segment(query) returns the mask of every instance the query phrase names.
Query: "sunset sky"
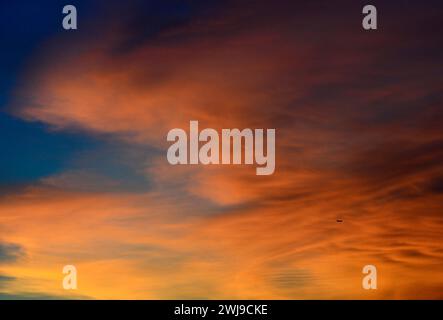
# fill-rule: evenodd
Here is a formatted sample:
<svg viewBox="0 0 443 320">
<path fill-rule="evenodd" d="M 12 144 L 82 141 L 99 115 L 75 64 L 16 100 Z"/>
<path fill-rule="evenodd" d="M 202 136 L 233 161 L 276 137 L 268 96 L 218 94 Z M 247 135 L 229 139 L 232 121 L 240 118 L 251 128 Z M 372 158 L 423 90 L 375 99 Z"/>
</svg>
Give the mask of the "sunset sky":
<svg viewBox="0 0 443 320">
<path fill-rule="evenodd" d="M 363 1 L 233 1 L 198 0 L 116 1 L 0 1 L 0 299 L 34 298 L 112 299 L 443 299 L 443 3 L 439 0 L 413 0 L 371 1 L 378 9 L 378 30 L 367 31 L 361 28 Z M 276 167 L 274 175 L 258 176 L 251 165 L 170 165 L 166 159 L 168 131 L 174 128 L 188 129 L 190 120 L 198 120 L 201 128 L 276 128 Z M 68 3 L 78 7 L 78 31 L 62 29 L 62 7 Z M 363 266 L 376 265 L 378 273 L 378 290 L 362 289 Z M 78 272 L 78 290 L 62 289 L 64 265 L 74 265 Z"/>
</svg>

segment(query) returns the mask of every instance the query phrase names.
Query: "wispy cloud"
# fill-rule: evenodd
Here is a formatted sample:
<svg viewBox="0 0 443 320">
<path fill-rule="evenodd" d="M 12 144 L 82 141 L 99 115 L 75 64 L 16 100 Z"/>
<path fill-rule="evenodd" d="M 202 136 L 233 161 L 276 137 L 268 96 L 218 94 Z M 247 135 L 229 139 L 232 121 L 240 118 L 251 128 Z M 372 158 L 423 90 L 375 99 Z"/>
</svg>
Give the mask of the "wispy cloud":
<svg viewBox="0 0 443 320">
<path fill-rule="evenodd" d="M 81 294 L 101 298 L 380 298 L 437 297 L 441 287 L 443 255 L 442 184 L 442 132 L 441 57 L 437 55 L 441 32 L 426 33 L 408 24 L 407 17 L 386 4 L 383 32 L 363 33 L 354 14 L 362 9 L 350 2 L 347 11 L 322 1 L 322 11 L 316 5 L 282 1 L 281 7 L 267 2 L 246 7 L 236 2 L 159 26 L 143 18 L 143 9 L 118 21 L 109 19 L 109 28 L 97 28 L 93 38 L 80 34 L 76 41 L 56 39 L 58 46 L 45 48 L 38 67 L 26 71 L 27 85 L 17 89 L 18 99 L 11 107 L 13 113 L 29 121 L 41 121 L 56 130 L 78 131 L 119 142 L 111 156 L 147 148 L 155 151 L 126 164 L 145 178 L 149 188 L 130 188 L 129 179 L 116 179 L 116 175 L 97 174 L 97 166 L 88 166 L 91 154 L 81 155 L 74 170 L 65 171 L 0 199 L 0 223 L 8 227 L 8 237 L 29 250 L 28 263 L 7 269 L 9 275 L 33 274 L 51 294 L 58 292 L 61 265 L 74 262 L 79 268 Z M 170 166 L 166 161 L 166 134 L 170 128 L 187 127 L 190 120 L 198 120 L 203 127 L 224 128 L 277 128 L 277 167 L 274 176 L 258 177 L 247 166 Z M 361 289 L 361 267 L 374 263 L 380 271 L 380 289 L 374 294 Z M 416 10 L 429 25 L 437 19 L 425 3 Z M 15 250 L 10 248 L 2 256 L 12 257 Z M 423 289 L 420 296 L 412 289 L 415 285 Z M 148 24 L 140 30 L 139 18 Z"/>
</svg>

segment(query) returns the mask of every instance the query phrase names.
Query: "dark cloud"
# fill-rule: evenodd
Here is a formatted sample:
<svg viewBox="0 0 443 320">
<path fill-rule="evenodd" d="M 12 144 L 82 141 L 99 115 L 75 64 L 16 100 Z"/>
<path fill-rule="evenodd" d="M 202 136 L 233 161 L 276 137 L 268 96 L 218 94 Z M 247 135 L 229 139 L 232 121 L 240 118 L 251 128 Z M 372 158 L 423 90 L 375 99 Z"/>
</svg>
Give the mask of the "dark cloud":
<svg viewBox="0 0 443 320">
<path fill-rule="evenodd" d="M 374 185 L 384 185 L 386 186 L 399 180 L 429 171 L 441 168 L 443 161 L 443 140 L 436 140 L 422 143 L 406 141 L 393 141 L 375 145 L 368 146 L 366 150 L 357 151 L 352 153 L 354 158 L 346 167 L 345 171 Z"/>
<path fill-rule="evenodd" d="M 427 187 L 430 192 L 433 193 L 438 194 L 442 194 L 443 192 L 443 177 L 441 176 L 436 177 L 432 178 Z"/>
<path fill-rule="evenodd" d="M 0 289 L 2 289 L 2 288 L 7 286 L 10 283 L 15 280 L 15 278 L 10 276 L 0 274 Z"/>
<path fill-rule="evenodd" d="M 13 282 L 17 281 L 21 281 L 23 279 L 18 278 L 8 275 L 0 274 L 0 300 L 58 300 L 79 299 L 81 300 L 90 299 L 89 297 L 81 295 L 75 294 L 70 293 L 66 295 L 55 295 L 49 294 L 42 292 L 16 292 L 8 290 L 6 291 L 2 291 L 7 289 Z"/>
<path fill-rule="evenodd" d="M 88 300 L 92 299 L 86 296 L 74 295 L 70 296 L 54 295 L 44 293 L 36 292 L 24 292 L 12 293 L 0 292 L 0 300 Z"/>
<path fill-rule="evenodd" d="M 11 243 L 0 243 L 0 264 L 3 263 L 9 263 L 17 261 L 18 259 L 24 255 L 24 251 L 22 247 L 20 245 Z"/>
</svg>

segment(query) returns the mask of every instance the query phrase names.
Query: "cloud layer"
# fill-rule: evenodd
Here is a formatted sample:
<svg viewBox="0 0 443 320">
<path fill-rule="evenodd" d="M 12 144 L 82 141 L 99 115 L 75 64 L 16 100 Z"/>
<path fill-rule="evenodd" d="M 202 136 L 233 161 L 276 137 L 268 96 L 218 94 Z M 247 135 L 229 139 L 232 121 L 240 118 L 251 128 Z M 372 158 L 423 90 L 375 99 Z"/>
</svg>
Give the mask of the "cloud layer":
<svg viewBox="0 0 443 320">
<path fill-rule="evenodd" d="M 45 288 L 50 294 L 58 294 L 61 268 L 65 264 L 76 264 L 81 275 L 81 294 L 103 298 L 441 298 L 443 253 L 442 180 L 442 112 L 440 31 L 430 27 L 438 19 L 425 3 L 417 8 L 389 5 L 381 7 L 385 17 L 381 32 L 367 33 L 360 29 L 360 4 L 346 2 L 346 10 L 325 2 L 301 5 L 283 1 L 278 5 L 266 1 L 261 4 L 247 5 L 232 2 L 213 10 L 203 10 L 190 17 L 173 19 L 163 25 L 147 20 L 142 9 L 121 19 L 107 19 L 106 27 L 80 34 L 73 40 L 57 38 L 36 59 L 38 67 L 27 69 L 24 86 L 17 89 L 17 99 L 10 111 L 28 121 L 41 121 L 54 130 L 81 132 L 122 143 L 128 148 L 151 148 L 158 151 L 136 166 L 149 182 L 150 190 L 112 190 L 94 182 L 103 179 L 87 170 L 63 172 L 0 200 L 1 223 L 7 230 L 7 239 L 25 247 L 30 256 L 27 262 L 8 267 L 8 274 L 27 275 L 32 286 Z M 170 166 L 166 160 L 166 133 L 174 127 L 187 128 L 190 120 L 198 120 L 202 127 L 223 128 L 276 128 L 276 173 L 270 177 L 258 177 L 251 166 Z M 367 292 L 361 289 L 361 268 L 369 263 L 378 266 L 380 278 L 378 292 Z M 405 22 L 411 10 L 416 12 L 417 25 L 411 26 Z"/>
</svg>

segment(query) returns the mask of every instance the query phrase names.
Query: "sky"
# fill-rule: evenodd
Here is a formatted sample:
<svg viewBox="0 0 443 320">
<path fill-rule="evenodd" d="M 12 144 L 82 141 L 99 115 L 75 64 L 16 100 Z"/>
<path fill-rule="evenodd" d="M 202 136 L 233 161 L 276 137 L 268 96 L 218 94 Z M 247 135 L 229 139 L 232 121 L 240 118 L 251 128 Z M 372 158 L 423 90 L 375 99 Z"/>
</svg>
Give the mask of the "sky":
<svg viewBox="0 0 443 320">
<path fill-rule="evenodd" d="M 78 10 L 78 31 L 62 29 L 64 0 L 21 1 L 0 1 L 0 295 L 0 299 L 443 299 L 443 60 L 441 1 L 373 1 L 378 13 L 378 30 L 366 31 L 361 26 L 363 1 L 125 1 L 70 1 Z M 198 120 L 201 128 L 276 128 L 276 169 L 273 175 L 257 176 L 253 165 L 170 165 L 166 159 L 168 130 L 189 127 L 190 120 Z M 78 273 L 78 290 L 63 290 L 63 266 L 74 265 Z M 363 266 L 375 265 L 378 277 L 377 290 L 362 289 Z"/>
</svg>

